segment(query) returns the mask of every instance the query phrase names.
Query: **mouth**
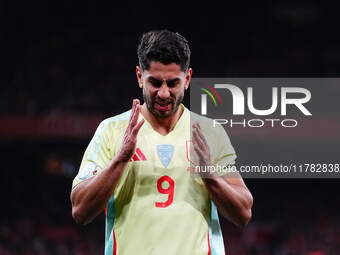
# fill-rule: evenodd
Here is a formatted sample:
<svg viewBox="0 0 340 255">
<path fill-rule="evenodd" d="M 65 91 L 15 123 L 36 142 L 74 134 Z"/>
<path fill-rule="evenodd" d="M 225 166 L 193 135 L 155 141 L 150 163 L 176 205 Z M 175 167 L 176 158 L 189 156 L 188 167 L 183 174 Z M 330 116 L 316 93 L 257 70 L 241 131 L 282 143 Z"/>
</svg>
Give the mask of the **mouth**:
<svg viewBox="0 0 340 255">
<path fill-rule="evenodd" d="M 154 104 L 154 108 L 159 111 L 166 112 L 164 111 L 169 111 L 171 108 L 172 102 L 155 102 Z"/>
</svg>

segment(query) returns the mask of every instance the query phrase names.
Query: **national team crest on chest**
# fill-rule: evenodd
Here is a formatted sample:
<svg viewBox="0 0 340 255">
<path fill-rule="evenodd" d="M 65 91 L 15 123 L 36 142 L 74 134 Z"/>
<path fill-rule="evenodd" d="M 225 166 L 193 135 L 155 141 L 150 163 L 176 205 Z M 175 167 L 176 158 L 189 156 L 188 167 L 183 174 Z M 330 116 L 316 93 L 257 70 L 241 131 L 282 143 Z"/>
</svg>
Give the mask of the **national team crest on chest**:
<svg viewBox="0 0 340 255">
<path fill-rule="evenodd" d="M 174 146 L 169 144 L 162 144 L 157 146 L 157 153 L 160 160 L 164 167 L 166 168 L 169 164 L 170 163 L 174 153 Z"/>
</svg>

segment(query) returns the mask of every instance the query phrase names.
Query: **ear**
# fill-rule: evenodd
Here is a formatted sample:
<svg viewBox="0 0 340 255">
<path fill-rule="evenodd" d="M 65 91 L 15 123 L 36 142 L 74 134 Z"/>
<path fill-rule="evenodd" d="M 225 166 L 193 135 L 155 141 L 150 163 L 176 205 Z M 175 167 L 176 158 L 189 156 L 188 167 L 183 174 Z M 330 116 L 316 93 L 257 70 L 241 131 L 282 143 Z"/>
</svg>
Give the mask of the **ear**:
<svg viewBox="0 0 340 255">
<path fill-rule="evenodd" d="M 142 72 L 140 67 L 138 66 L 136 66 L 136 74 L 140 89 L 141 88 L 143 88 L 142 77 Z"/>
<path fill-rule="evenodd" d="M 190 84 L 192 73 L 192 68 L 189 68 L 186 74 L 184 89 L 187 90 Z"/>
</svg>

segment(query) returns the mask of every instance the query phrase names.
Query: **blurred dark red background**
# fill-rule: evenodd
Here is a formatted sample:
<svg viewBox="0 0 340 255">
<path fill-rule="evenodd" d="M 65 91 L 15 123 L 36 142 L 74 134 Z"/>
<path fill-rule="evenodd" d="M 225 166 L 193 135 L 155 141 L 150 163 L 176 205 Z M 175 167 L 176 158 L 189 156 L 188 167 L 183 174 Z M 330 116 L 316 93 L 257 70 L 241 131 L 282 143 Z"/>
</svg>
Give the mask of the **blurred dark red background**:
<svg viewBox="0 0 340 255">
<path fill-rule="evenodd" d="M 142 98 L 135 76 L 137 61 L 136 46 L 142 33 L 152 29 L 166 28 L 182 33 L 191 44 L 193 75 L 199 77 L 338 77 L 340 64 L 339 6 L 329 1 L 288 2 L 284 1 L 245 2 L 239 3 L 233 2 L 217 5 L 204 3 L 194 5 L 169 3 L 165 6 L 147 6 L 141 2 L 141 8 L 91 2 L 30 2 L 20 3 L 0 1 L 0 39 L 1 43 L 0 74 L 1 89 L 0 100 L 0 148 L 1 158 L 0 185 L 3 196 L 0 223 L 0 254 L 8 255 L 17 254 L 82 254 L 87 255 L 104 254 L 104 220 L 102 215 L 87 227 L 79 227 L 72 221 L 69 196 L 72 180 L 77 173 L 82 155 L 96 127 L 102 119 L 129 109 L 133 98 Z M 337 179 L 246 179 L 247 184 L 254 196 L 253 218 L 248 227 L 240 231 L 223 219 L 222 226 L 227 254 L 236 255 L 270 255 L 274 254 L 303 255 L 340 254 L 339 192 Z M 314 129 L 304 130 L 311 135 L 301 140 L 297 137 L 267 136 L 264 140 L 258 137 L 230 131 L 232 142 L 238 154 L 238 164 L 253 162 L 264 155 L 275 162 L 314 160 L 326 162 L 339 163 L 339 136 L 334 128 L 326 140 L 313 139 Z M 327 119 L 339 120 L 339 103 L 327 104 L 319 101 L 317 113 Z M 340 87 L 335 86 L 329 93 L 336 95 L 340 92 Z M 190 104 L 186 95 L 185 104 Z"/>
</svg>

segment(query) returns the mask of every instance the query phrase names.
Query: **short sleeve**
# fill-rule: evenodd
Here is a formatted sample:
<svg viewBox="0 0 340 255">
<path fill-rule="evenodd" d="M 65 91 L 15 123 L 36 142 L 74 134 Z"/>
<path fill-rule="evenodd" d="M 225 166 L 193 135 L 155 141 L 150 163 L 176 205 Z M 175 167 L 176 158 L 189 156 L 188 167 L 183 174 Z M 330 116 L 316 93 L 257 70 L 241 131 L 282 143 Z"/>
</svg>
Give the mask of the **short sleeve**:
<svg viewBox="0 0 340 255">
<path fill-rule="evenodd" d="M 79 171 L 77 175 L 74 179 L 72 185 L 72 189 L 77 185 L 83 181 L 88 179 L 92 177 L 103 170 L 108 165 L 112 158 L 111 153 L 111 149 L 109 145 L 110 136 L 108 126 L 108 122 L 103 121 L 98 127 L 85 152 L 83 156 Z"/>
<path fill-rule="evenodd" d="M 234 165 L 236 160 L 237 156 L 234 149 L 232 145 L 229 137 L 227 133 L 221 125 L 217 125 L 219 126 L 216 126 L 216 138 L 218 139 L 214 139 L 215 146 L 213 146 L 212 155 L 212 164 L 216 167 L 214 168 L 218 169 L 222 171 L 216 171 L 216 173 L 220 176 L 224 175 L 229 172 L 228 170 L 228 166 L 230 167 Z"/>
</svg>

